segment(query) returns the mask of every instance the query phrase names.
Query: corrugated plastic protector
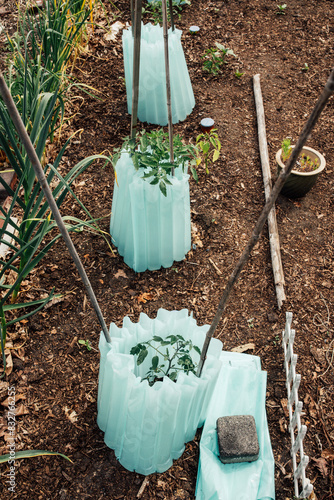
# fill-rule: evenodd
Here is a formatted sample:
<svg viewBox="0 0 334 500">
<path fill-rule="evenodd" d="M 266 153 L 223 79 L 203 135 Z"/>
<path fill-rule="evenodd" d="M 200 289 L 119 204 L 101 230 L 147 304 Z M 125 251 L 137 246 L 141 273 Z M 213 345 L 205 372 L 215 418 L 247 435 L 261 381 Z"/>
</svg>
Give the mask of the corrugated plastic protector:
<svg viewBox="0 0 334 500">
<path fill-rule="evenodd" d="M 117 183 L 115 179 L 110 224 L 110 232 L 113 242 L 127 265 L 137 272 L 171 267 L 174 261 L 180 261 L 184 259 L 191 246 L 190 196 L 189 191 L 189 174 L 183 172 L 181 166 L 175 167 L 175 177 L 167 176 L 172 185 L 167 185 L 167 197 L 162 194 L 158 185 L 151 185 L 148 179 L 143 181 L 144 169 L 135 170 L 130 155 L 124 151 L 116 164 Z"/>
<path fill-rule="evenodd" d="M 261 371 L 259 357 L 244 354 L 223 352 L 220 357 L 222 365 L 218 379 L 209 406 L 200 443 L 200 455 L 196 489 L 196 500 L 274 500 L 275 496 L 274 471 L 274 460 L 271 446 L 265 409 L 266 393 L 266 372 Z M 253 415 L 255 420 L 260 450 L 259 459 L 254 462 L 223 464 L 219 459 L 218 441 L 216 427 L 216 421 L 220 416 Z"/>
<path fill-rule="evenodd" d="M 163 126 L 168 124 L 166 87 L 166 76 L 164 52 L 163 29 L 160 25 L 149 24 L 142 24 L 141 35 L 140 60 L 138 115 L 140 121 Z M 185 120 L 195 106 L 195 100 L 181 42 L 182 31 L 169 29 L 168 36 L 169 57 L 172 119 L 173 124 Z M 132 27 L 123 30 L 123 55 L 126 86 L 128 113 L 132 113 L 132 85 L 133 63 L 133 44 Z"/>
<path fill-rule="evenodd" d="M 111 344 L 107 343 L 102 332 L 100 339 L 100 363 L 98 397 L 98 413 L 97 422 L 100 429 L 105 433 L 104 440 L 107 446 L 114 450 L 118 460 L 128 470 L 146 475 L 156 472 L 164 472 L 171 466 L 174 460 L 180 457 L 184 450 L 186 443 L 194 438 L 197 428 L 202 426 L 207 416 L 207 409 L 221 366 L 220 356 L 223 344 L 216 338 L 211 342 L 207 358 L 201 378 L 180 371 L 176 384 L 167 377 L 150 387 L 147 380 L 141 381 L 150 367 L 152 356 L 148 355 L 142 365 L 136 366 L 135 357 L 129 354 L 132 347 L 140 342 L 150 340 L 155 334 L 163 338 L 171 334 L 179 334 L 201 348 L 209 325 L 197 326 L 196 322 L 187 310 L 173 311 L 159 309 L 156 319 L 151 319 L 142 312 L 138 323 L 132 323 L 128 316 L 124 318 L 122 327 L 118 328 L 114 323 L 110 325 Z M 194 361 L 198 362 L 200 356 L 192 349 L 191 354 Z"/>
</svg>

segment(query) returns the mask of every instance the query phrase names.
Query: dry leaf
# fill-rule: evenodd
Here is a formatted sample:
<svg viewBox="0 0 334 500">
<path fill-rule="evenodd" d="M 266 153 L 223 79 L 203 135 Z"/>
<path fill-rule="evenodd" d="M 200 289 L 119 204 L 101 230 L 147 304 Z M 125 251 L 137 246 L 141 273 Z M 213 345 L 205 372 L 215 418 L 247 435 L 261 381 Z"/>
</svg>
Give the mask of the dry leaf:
<svg viewBox="0 0 334 500">
<path fill-rule="evenodd" d="M 284 413 L 286 417 L 289 417 L 288 402 L 288 400 L 284 398 L 280 400 L 281 404 L 281 405 Z"/>
<path fill-rule="evenodd" d="M 6 376 L 9 376 L 11 373 L 13 369 L 13 363 L 12 359 L 11 352 L 6 349 L 5 351 L 6 357 L 6 368 L 5 370 Z"/>
<path fill-rule="evenodd" d="M 25 360 L 25 356 L 24 358 L 25 351 L 23 347 L 19 347 L 12 350 L 12 355 L 18 358 L 24 362 Z"/>
<path fill-rule="evenodd" d="M 29 410 L 22 404 L 20 404 L 15 410 L 15 416 L 21 416 L 27 414 L 29 414 Z"/>
<path fill-rule="evenodd" d="M 315 463 L 321 474 L 324 478 L 327 477 L 328 473 L 328 465 L 327 461 L 323 458 L 317 458 L 319 459 L 312 458 L 312 459 Z"/>
<path fill-rule="evenodd" d="M 3 406 L 8 407 L 8 406 L 13 404 L 14 396 L 10 396 L 0 404 Z M 26 396 L 23 394 L 16 393 L 15 396 L 15 402 L 20 401 L 18 400 L 26 399 Z"/>
<path fill-rule="evenodd" d="M 326 359 L 325 354 L 322 349 L 317 348 L 313 347 L 310 347 L 310 351 L 312 355 L 317 362 L 322 365 L 325 365 L 326 363 Z"/>
<path fill-rule="evenodd" d="M 96 400 L 91 394 L 87 393 L 86 392 L 85 396 L 88 401 L 92 403 L 97 401 Z"/>
<path fill-rule="evenodd" d="M 1 381 L 0 379 L 0 396 L 2 393 L 4 397 L 5 393 L 7 393 L 9 385 L 9 383 L 5 381 Z"/>
<path fill-rule="evenodd" d="M 64 408 L 64 409 L 66 416 L 70 421 L 72 423 L 73 423 L 77 422 L 78 418 L 78 417 L 75 411 L 73 409 L 72 411 L 67 407 Z"/>
<path fill-rule="evenodd" d="M 286 427 L 285 418 L 283 417 L 279 419 L 280 432 L 283 433 L 287 432 L 286 431 L 287 425 Z"/>
<path fill-rule="evenodd" d="M 250 350 L 254 350 L 255 348 L 255 344 L 253 343 L 249 343 L 247 344 L 241 345 L 230 350 L 233 352 L 243 353 L 244 352 Z"/>
<path fill-rule="evenodd" d="M 119 269 L 115 275 L 115 278 L 123 277 L 124 278 L 128 278 L 126 274 L 123 270 Z"/>
<path fill-rule="evenodd" d="M 331 448 L 323 450 L 321 454 L 322 458 L 324 458 L 330 460 L 334 460 L 334 449 L 329 449 Z"/>
<path fill-rule="evenodd" d="M 199 231 L 197 227 L 194 223 L 192 223 L 191 228 L 191 234 L 192 244 L 201 248 L 203 247 L 203 243 L 199 236 Z"/>
<path fill-rule="evenodd" d="M 110 32 L 109 32 L 104 35 L 104 39 L 108 41 L 115 41 L 118 33 L 120 30 L 120 29 L 124 27 L 124 25 L 122 22 L 118 21 L 116 21 L 111 27 L 111 28 Z"/>
<path fill-rule="evenodd" d="M 64 299 L 64 297 L 54 297 L 52 300 L 47 303 L 44 307 L 44 309 L 47 309 L 52 306 L 58 303 L 63 301 Z"/>
<path fill-rule="evenodd" d="M 332 287 L 332 283 L 329 281 L 323 281 L 322 284 L 323 287 L 328 288 L 328 289 Z"/>
<path fill-rule="evenodd" d="M 151 293 L 147 293 L 145 292 L 141 294 L 137 297 L 138 304 L 139 303 L 145 303 L 150 300 L 153 300 L 154 297 L 153 296 Z"/>
</svg>

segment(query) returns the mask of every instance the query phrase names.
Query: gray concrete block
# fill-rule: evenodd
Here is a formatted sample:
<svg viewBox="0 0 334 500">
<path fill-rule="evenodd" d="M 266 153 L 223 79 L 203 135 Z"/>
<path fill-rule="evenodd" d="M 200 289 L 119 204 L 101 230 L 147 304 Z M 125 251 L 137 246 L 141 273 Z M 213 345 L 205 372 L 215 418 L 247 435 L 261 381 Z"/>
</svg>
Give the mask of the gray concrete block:
<svg viewBox="0 0 334 500">
<path fill-rule="evenodd" d="M 222 463 L 227 464 L 231 463 L 250 462 L 257 460 L 259 456 L 259 445 L 254 417 L 250 415 L 240 415 L 236 416 L 231 416 L 221 417 L 217 419 L 217 431 L 219 450 L 219 457 Z"/>
</svg>

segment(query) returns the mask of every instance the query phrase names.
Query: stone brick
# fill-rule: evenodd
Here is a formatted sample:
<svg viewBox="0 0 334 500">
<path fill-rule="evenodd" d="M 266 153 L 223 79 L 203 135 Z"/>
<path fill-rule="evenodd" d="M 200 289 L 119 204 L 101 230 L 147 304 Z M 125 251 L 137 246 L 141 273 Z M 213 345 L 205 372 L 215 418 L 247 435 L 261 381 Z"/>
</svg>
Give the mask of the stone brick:
<svg viewBox="0 0 334 500">
<path fill-rule="evenodd" d="M 219 450 L 219 454 L 221 462 L 227 464 L 231 463 L 250 462 L 257 460 L 259 456 L 259 445 L 254 417 L 250 415 L 240 415 L 236 416 L 231 416 L 221 417 L 217 419 L 217 430 Z"/>
</svg>

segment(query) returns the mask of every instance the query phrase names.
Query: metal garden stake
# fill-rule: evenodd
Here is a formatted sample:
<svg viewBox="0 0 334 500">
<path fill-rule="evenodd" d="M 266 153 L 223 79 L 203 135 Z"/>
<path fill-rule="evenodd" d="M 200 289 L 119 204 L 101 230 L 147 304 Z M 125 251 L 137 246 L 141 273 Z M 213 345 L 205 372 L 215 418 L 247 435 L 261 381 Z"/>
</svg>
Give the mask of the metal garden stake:
<svg viewBox="0 0 334 500">
<path fill-rule="evenodd" d="M 132 139 L 136 137 L 137 123 L 138 106 L 139 92 L 139 82 L 140 60 L 141 29 L 142 1 L 143 0 L 135 0 L 134 23 L 132 27 L 132 33 L 134 37 L 133 64 L 133 70 L 132 93 L 132 105 L 131 124 L 131 128 L 130 135 Z"/>
<path fill-rule="evenodd" d="M 166 0 L 162 0 L 162 9 L 163 25 L 164 47 L 165 60 L 166 82 L 167 110 L 168 116 L 168 129 L 169 133 L 170 153 L 170 160 L 173 165 L 174 162 L 173 139 L 172 109 L 171 104 L 170 73 L 169 59 L 168 38 L 168 28 L 167 9 L 167 5 Z M 174 176 L 175 172 L 174 165 L 171 170 L 171 175 Z M 171 0 L 169 0 L 170 6 L 171 4 Z"/>
</svg>

